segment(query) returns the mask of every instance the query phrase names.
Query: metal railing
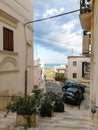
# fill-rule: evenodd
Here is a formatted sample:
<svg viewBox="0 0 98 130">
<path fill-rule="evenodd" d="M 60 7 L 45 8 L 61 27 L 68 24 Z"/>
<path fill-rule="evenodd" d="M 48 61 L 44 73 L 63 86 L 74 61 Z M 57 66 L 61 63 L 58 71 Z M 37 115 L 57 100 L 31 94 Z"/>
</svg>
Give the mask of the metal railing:
<svg viewBox="0 0 98 130">
<path fill-rule="evenodd" d="M 91 8 L 90 3 L 91 0 L 80 0 L 80 11 L 81 15 L 83 13 L 91 12 Z"/>
</svg>

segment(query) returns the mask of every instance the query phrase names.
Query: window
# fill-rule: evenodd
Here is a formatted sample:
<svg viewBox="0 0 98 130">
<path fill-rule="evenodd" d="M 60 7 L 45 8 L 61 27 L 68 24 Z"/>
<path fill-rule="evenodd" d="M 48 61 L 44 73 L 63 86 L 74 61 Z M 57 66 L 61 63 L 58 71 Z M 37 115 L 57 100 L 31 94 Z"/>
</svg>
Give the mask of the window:
<svg viewBox="0 0 98 130">
<path fill-rule="evenodd" d="M 88 62 L 82 62 L 82 77 L 85 77 L 88 78 L 86 77 L 90 78 L 90 63 Z"/>
<path fill-rule="evenodd" d="M 73 61 L 73 66 L 76 66 L 77 64 L 77 62 L 75 61 Z"/>
<path fill-rule="evenodd" d="M 13 31 L 7 28 L 3 27 L 3 48 L 4 50 L 13 51 L 14 50 L 13 41 Z"/>
<path fill-rule="evenodd" d="M 77 78 L 77 73 L 73 73 L 73 78 Z"/>
</svg>

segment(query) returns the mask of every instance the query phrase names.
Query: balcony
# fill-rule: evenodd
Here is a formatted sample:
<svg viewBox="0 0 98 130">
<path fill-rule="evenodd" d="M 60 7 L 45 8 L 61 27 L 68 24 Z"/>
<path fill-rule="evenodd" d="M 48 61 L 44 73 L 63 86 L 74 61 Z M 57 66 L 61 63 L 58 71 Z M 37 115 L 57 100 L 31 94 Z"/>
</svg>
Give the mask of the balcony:
<svg viewBox="0 0 98 130">
<path fill-rule="evenodd" d="M 90 56 L 91 52 L 90 47 L 91 46 L 90 41 L 90 35 L 84 35 L 83 38 L 82 50 L 82 54 L 86 56 Z"/>
<path fill-rule="evenodd" d="M 87 2 L 84 1 L 86 0 L 81 0 L 80 3 L 80 17 L 79 15 L 81 24 L 83 30 L 85 30 L 89 31 L 91 28 L 91 7 L 89 3 Z"/>
</svg>

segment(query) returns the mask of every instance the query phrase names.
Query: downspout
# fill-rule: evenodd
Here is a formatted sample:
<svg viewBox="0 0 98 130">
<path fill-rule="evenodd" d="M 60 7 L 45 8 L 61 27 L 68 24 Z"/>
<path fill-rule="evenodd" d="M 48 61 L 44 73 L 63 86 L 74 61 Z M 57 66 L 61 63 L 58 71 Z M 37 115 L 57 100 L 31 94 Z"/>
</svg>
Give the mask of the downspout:
<svg viewBox="0 0 98 130">
<path fill-rule="evenodd" d="M 27 81 L 28 77 L 27 74 L 28 76 L 27 63 L 28 55 L 27 48 L 27 44 L 26 31 L 26 24 L 24 24 L 24 33 L 25 39 L 26 49 L 25 53 L 26 51 L 25 58 L 25 81 L 24 94 L 25 98 L 27 95 L 27 83 L 28 85 Z"/>
<path fill-rule="evenodd" d="M 28 57 L 28 53 L 27 42 L 26 29 L 26 25 L 29 24 L 31 24 L 27 22 L 27 23 L 24 24 L 24 34 L 25 38 L 26 48 L 25 53 L 26 51 L 25 60 L 25 85 L 24 92 L 24 96 L 27 96 L 28 92 L 28 72 L 27 65 Z"/>
</svg>

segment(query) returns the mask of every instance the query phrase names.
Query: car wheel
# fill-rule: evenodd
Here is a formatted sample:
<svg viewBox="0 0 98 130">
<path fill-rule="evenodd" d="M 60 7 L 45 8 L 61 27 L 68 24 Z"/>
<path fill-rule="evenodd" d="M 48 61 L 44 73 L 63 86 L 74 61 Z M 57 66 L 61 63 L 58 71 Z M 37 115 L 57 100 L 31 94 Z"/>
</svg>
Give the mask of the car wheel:
<svg viewBox="0 0 98 130">
<path fill-rule="evenodd" d="M 80 100 L 78 100 L 77 103 L 78 107 L 80 104 Z"/>
</svg>

